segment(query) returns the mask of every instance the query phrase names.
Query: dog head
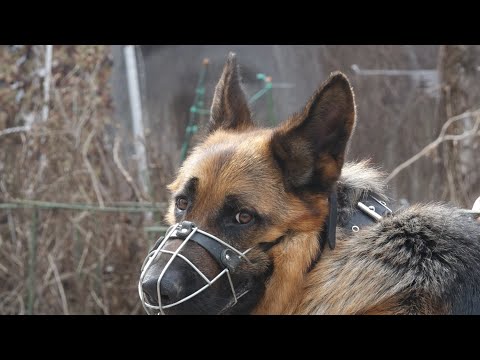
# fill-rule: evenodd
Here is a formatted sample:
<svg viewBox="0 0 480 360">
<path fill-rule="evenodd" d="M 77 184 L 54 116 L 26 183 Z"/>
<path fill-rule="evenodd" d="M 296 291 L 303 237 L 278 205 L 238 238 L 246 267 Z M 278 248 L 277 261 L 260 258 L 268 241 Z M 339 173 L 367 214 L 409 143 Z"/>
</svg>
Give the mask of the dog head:
<svg viewBox="0 0 480 360">
<path fill-rule="evenodd" d="M 201 314 L 271 312 L 276 303 L 289 296 L 289 288 L 302 277 L 320 250 L 315 235 L 321 232 L 328 214 L 328 196 L 340 175 L 348 142 L 355 123 L 354 95 L 345 74 L 334 73 L 320 86 L 303 108 L 278 127 L 271 129 L 255 127 L 243 88 L 234 54 L 230 54 L 215 90 L 206 137 L 190 154 L 181 167 L 175 180 L 169 186 L 172 196 L 167 218 L 170 224 L 190 221 L 207 233 L 215 236 L 242 253 L 246 252 L 247 261 L 240 261 L 234 271 L 212 283 L 208 290 L 164 311 L 168 314 Z M 193 241 L 185 244 L 179 252 L 184 258 L 170 258 L 183 241 L 173 238 L 161 245 L 171 253 L 162 255 L 152 263 L 142 280 L 143 290 L 153 303 L 161 293 L 162 304 L 172 304 L 196 292 L 205 285 L 205 278 L 183 259 L 187 259 L 209 279 L 213 279 L 224 269 L 205 248 Z M 237 296 L 242 293 L 235 306 L 228 307 L 232 293 L 231 284 Z"/>
</svg>

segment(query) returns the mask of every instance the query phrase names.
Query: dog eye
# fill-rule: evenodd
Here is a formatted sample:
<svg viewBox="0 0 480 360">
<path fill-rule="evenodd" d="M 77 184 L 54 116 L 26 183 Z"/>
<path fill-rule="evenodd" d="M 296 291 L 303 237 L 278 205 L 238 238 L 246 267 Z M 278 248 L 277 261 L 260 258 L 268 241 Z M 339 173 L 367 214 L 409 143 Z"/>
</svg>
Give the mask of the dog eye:
<svg viewBox="0 0 480 360">
<path fill-rule="evenodd" d="M 253 220 L 253 216 L 247 212 L 243 211 L 238 213 L 237 213 L 235 217 L 236 221 L 240 224 L 246 224 L 252 221 Z"/>
<path fill-rule="evenodd" d="M 183 197 L 181 197 L 176 200 L 176 206 L 179 210 L 183 211 L 187 209 L 189 203 L 187 199 Z"/>
</svg>

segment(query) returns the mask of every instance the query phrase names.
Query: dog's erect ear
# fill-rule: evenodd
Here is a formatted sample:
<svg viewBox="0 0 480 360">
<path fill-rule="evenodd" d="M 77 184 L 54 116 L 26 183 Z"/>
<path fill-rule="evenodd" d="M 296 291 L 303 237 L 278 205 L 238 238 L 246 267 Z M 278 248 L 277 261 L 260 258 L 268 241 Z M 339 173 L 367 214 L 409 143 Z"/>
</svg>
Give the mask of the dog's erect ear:
<svg viewBox="0 0 480 360">
<path fill-rule="evenodd" d="M 286 123 L 275 130 L 271 143 L 273 155 L 282 170 L 287 190 L 292 191 L 298 191 L 307 190 L 315 192 L 328 191 L 334 182 L 338 179 L 343 165 L 346 147 L 355 123 L 355 111 L 354 96 L 348 80 L 342 73 L 337 72 L 332 74 L 328 80 L 316 91 L 304 108 L 302 112 L 291 117 Z"/>
<path fill-rule="evenodd" d="M 250 111 L 245 93 L 241 85 L 241 80 L 235 54 L 231 52 L 229 54 L 220 79 L 215 89 L 211 110 L 211 115 L 208 127 L 208 133 L 220 128 L 224 129 L 239 130 L 243 130 L 253 126 Z"/>
</svg>

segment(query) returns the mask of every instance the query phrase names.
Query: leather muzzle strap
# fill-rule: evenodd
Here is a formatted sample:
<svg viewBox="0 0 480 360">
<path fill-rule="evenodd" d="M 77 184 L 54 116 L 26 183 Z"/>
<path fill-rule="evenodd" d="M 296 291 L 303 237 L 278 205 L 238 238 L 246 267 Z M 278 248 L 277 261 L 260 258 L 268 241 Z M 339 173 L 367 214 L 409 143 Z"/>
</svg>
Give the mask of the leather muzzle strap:
<svg viewBox="0 0 480 360">
<path fill-rule="evenodd" d="M 190 240 L 196 243 L 205 249 L 218 263 L 221 267 L 226 268 L 233 272 L 240 262 L 242 258 L 232 250 L 211 238 L 197 231 L 192 236 Z M 187 221 L 183 221 L 180 226 L 173 235 L 171 239 L 177 238 L 182 240 L 187 238 L 196 226 L 194 223 Z"/>
<path fill-rule="evenodd" d="M 333 250 L 336 244 L 336 237 L 337 215 L 337 209 L 338 205 L 336 188 L 329 194 L 329 213 L 328 218 L 326 224 L 326 231 L 329 248 Z"/>
</svg>

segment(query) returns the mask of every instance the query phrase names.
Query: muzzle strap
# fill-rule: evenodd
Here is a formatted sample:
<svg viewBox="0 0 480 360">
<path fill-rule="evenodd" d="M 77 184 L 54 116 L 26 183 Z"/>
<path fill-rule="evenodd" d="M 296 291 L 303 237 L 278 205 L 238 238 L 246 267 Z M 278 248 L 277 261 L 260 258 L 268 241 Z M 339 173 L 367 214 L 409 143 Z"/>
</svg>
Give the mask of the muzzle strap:
<svg viewBox="0 0 480 360">
<path fill-rule="evenodd" d="M 203 234 L 201 230 L 197 230 L 190 239 L 192 241 L 199 245 L 209 252 L 211 256 L 215 259 L 222 268 L 227 268 L 233 273 L 235 269 L 243 258 L 237 254 L 232 250 L 210 236 Z M 184 221 L 180 224 L 180 228 L 176 232 L 175 237 L 182 239 L 186 239 L 191 233 L 195 227 L 194 223 L 188 221 Z"/>
<path fill-rule="evenodd" d="M 233 273 L 235 269 L 240 263 L 242 258 L 236 254 L 230 249 L 223 246 L 211 238 L 204 235 L 198 232 L 190 239 L 194 242 L 201 246 L 210 253 L 211 256 L 218 262 L 221 267 L 226 267 Z"/>
</svg>

